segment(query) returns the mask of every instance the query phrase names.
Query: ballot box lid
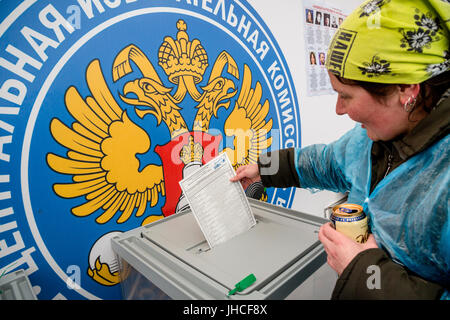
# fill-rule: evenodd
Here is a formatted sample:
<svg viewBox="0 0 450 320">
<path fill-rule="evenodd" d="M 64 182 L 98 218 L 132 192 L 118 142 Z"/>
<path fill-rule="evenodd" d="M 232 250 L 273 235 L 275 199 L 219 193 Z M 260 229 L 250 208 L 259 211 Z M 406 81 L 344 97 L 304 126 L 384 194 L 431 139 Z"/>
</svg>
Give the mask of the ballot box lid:
<svg viewBox="0 0 450 320">
<path fill-rule="evenodd" d="M 234 288 L 236 284 L 250 274 L 254 274 L 257 280 L 238 295 L 244 296 L 256 291 L 264 295 L 264 290 L 289 278 L 289 272 L 299 273 L 309 265 L 312 252 L 314 257 L 323 252 L 323 248 L 318 239 L 318 230 L 324 219 L 256 201 L 251 201 L 250 205 L 257 221 L 256 225 L 249 230 L 227 241 L 212 248 L 209 247 L 191 211 L 176 214 L 113 239 L 113 249 L 124 255 L 124 243 L 135 256 L 128 258 L 137 270 L 143 262 L 153 261 L 153 268 L 151 273 L 158 278 L 163 277 L 157 270 L 162 270 L 166 273 L 170 270 L 178 273 L 177 278 L 184 278 L 189 282 L 192 278 L 199 277 L 203 291 L 210 285 L 223 294 Z M 322 260 L 318 267 L 325 261 Z"/>
</svg>

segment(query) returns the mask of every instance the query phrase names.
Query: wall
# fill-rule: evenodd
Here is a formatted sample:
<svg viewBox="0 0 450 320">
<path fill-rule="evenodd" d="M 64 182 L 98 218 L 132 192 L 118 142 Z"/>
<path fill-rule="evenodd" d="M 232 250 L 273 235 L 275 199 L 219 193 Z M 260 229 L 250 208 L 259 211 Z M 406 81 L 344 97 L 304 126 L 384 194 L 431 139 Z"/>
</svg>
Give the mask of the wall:
<svg viewBox="0 0 450 320">
<path fill-rule="evenodd" d="M 316 143 L 327 143 L 336 139 L 354 125 L 354 122 L 346 116 L 337 116 L 334 111 L 334 107 L 336 99 L 336 95 L 306 96 L 305 63 L 304 37 L 303 33 L 304 27 L 304 15 L 302 1 L 291 0 L 279 1 L 274 5 L 274 1 L 266 0 L 252 0 L 248 2 L 253 6 L 268 25 L 281 48 L 285 56 L 296 87 L 299 102 L 302 128 L 302 146 L 305 146 Z M 349 13 L 360 4 L 363 0 L 335 0 L 326 2 L 331 5 L 335 4 L 345 12 Z"/>
<path fill-rule="evenodd" d="M 286 58 L 295 85 L 300 107 L 301 127 L 301 143 L 302 147 L 317 143 L 328 143 L 334 141 L 347 131 L 354 126 L 354 122 L 347 116 L 337 116 L 335 110 L 336 94 L 313 96 L 306 96 L 306 60 L 304 46 L 304 36 L 303 32 L 305 21 L 302 1 L 291 0 L 279 1 L 274 5 L 274 1 L 266 0 L 250 0 L 251 3 L 270 28 Z M 323 208 L 342 198 L 344 195 L 326 191 L 313 193 L 303 189 L 296 189 L 291 209 L 312 213 L 319 216 L 323 216 Z M 332 1 L 317 1 L 317 4 L 325 4 L 329 6 L 335 6 L 341 9 L 347 14 L 360 5 L 362 0 L 336 0 Z"/>
</svg>

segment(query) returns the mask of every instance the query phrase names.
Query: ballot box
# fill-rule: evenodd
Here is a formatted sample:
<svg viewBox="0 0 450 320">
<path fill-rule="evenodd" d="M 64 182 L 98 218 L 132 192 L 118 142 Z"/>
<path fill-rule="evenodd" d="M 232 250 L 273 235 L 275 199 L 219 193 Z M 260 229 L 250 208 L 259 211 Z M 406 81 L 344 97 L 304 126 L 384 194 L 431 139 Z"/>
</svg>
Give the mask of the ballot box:
<svg viewBox="0 0 450 320">
<path fill-rule="evenodd" d="M 112 238 L 112 247 L 119 261 L 123 299 L 284 299 L 326 263 L 326 254 L 322 245 L 318 239 L 318 232 L 321 225 L 327 221 L 323 218 L 269 204 L 249 198 L 250 205 L 257 222 L 251 229 L 213 248 L 209 247 L 192 213 L 188 210 L 144 226 L 134 229 Z M 229 291 L 235 288 L 235 284 L 252 273 L 257 280 L 247 288 L 228 297 Z"/>
<path fill-rule="evenodd" d="M 21 269 L 2 276 L 0 279 L 0 300 L 37 300 L 36 294 L 34 292 L 28 277 L 25 270 Z"/>
</svg>

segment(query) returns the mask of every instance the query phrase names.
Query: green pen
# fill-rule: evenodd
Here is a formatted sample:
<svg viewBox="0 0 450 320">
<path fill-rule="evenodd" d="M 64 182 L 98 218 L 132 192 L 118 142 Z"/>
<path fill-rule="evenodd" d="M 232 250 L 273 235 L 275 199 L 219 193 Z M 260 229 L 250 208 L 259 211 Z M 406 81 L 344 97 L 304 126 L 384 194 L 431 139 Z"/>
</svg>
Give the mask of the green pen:
<svg viewBox="0 0 450 320">
<path fill-rule="evenodd" d="M 229 291 L 228 296 L 233 295 L 237 292 L 240 292 L 244 290 L 254 283 L 256 280 L 256 276 L 255 278 L 254 274 L 250 274 L 242 280 L 235 285 L 235 288 Z"/>
</svg>

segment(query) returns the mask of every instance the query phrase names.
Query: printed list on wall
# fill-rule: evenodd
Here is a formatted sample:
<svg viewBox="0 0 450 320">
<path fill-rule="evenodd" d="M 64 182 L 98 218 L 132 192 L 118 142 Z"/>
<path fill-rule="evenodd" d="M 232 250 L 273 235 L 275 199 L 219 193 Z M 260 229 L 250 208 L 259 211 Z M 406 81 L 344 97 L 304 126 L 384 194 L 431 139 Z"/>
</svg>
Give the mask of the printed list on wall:
<svg viewBox="0 0 450 320">
<path fill-rule="evenodd" d="M 307 77 L 306 75 L 307 93 L 308 96 L 313 96 L 327 94 L 332 94 L 333 90 L 330 83 L 325 65 L 326 58 L 328 47 L 333 37 L 339 26 L 346 17 L 342 9 L 336 8 L 334 3 L 332 7 L 321 1 L 308 0 L 303 2 L 304 6 L 305 21 L 304 26 L 304 30 L 306 65 Z"/>
</svg>

